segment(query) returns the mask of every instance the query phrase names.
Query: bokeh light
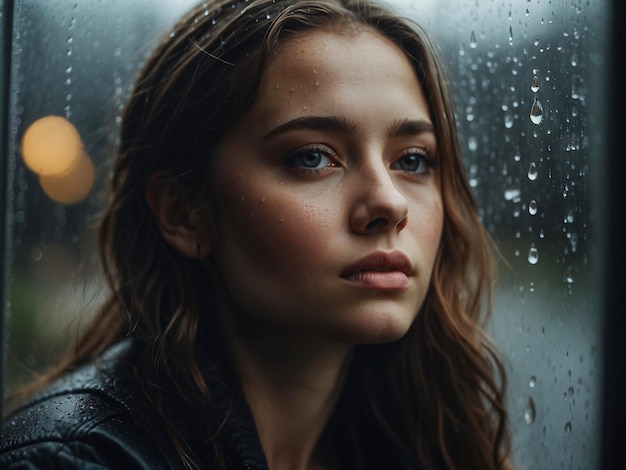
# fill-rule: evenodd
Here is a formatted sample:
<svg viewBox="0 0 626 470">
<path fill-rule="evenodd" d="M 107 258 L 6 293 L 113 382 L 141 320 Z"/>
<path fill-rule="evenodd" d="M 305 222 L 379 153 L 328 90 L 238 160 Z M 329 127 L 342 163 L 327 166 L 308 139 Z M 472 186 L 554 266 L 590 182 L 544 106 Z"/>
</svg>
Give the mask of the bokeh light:
<svg viewBox="0 0 626 470">
<path fill-rule="evenodd" d="M 67 205 L 76 204 L 83 200 L 89 193 L 93 185 L 95 173 L 93 164 L 87 153 L 81 152 L 79 159 L 69 168 L 64 172 L 59 174 L 45 175 L 40 175 L 39 178 L 40 185 L 47 196 L 57 202 Z"/>
<path fill-rule="evenodd" d="M 72 167 L 77 164 L 83 153 L 83 145 L 79 134 L 75 127 L 66 119 L 62 117 L 50 115 L 41 118 L 31 124 L 24 134 L 21 145 L 21 151 L 24 162 L 29 169 L 40 175 L 52 175 L 64 173 Z"/>
</svg>

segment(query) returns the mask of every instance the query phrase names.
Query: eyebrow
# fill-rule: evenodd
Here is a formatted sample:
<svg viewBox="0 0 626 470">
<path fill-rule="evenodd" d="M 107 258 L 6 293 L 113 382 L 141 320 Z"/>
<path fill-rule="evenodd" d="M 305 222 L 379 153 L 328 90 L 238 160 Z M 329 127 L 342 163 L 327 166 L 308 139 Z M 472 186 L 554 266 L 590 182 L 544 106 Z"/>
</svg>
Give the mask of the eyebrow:
<svg viewBox="0 0 626 470">
<path fill-rule="evenodd" d="M 279 134 L 295 130 L 316 130 L 346 133 L 353 132 L 357 129 L 355 125 L 342 117 L 336 116 L 304 116 L 287 122 L 273 129 L 261 139 L 266 140 Z M 390 128 L 388 133 L 390 137 L 414 135 L 418 135 L 424 133 L 430 133 L 434 134 L 434 126 L 428 121 L 421 119 L 404 119 L 395 122 Z"/>
<path fill-rule="evenodd" d="M 412 120 L 408 119 L 404 119 L 394 123 L 389 130 L 389 137 L 417 135 L 425 133 L 435 134 L 435 130 L 433 124 L 427 120 L 421 119 Z"/>
<path fill-rule="evenodd" d="M 304 116 L 287 122 L 273 129 L 267 134 L 263 138 L 262 140 L 266 140 L 278 134 L 294 130 L 317 130 L 339 132 L 347 133 L 355 130 L 355 126 L 347 121 L 345 118 L 336 116 Z"/>
</svg>

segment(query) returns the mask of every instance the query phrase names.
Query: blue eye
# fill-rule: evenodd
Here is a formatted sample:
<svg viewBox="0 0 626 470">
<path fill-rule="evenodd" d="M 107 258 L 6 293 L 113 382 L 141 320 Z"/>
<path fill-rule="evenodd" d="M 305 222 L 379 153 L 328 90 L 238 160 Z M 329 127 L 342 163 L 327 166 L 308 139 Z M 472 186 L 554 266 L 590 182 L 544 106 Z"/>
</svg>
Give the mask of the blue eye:
<svg viewBox="0 0 626 470">
<path fill-rule="evenodd" d="M 329 151 L 316 147 L 306 147 L 304 148 L 298 149 L 289 156 L 287 162 L 289 166 L 296 167 L 303 169 L 317 170 L 329 167 L 337 166 L 335 162 L 332 159 L 333 153 Z"/>
<path fill-rule="evenodd" d="M 434 166 L 434 159 L 423 149 L 412 149 L 408 151 L 399 159 L 391 165 L 391 169 L 396 169 L 415 174 L 427 174 L 430 168 Z"/>
</svg>

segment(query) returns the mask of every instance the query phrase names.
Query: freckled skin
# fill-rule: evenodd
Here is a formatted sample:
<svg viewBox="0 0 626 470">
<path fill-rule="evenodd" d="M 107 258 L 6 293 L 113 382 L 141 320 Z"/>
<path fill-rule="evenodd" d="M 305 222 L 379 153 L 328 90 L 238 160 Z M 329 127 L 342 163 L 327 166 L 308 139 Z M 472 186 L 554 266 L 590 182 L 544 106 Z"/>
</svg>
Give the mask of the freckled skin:
<svg viewBox="0 0 626 470">
<path fill-rule="evenodd" d="M 410 64 L 400 49 L 377 34 L 367 31 L 349 35 L 320 30 L 304 33 L 285 42 L 266 72 L 261 94 L 251 108 L 239 118 L 222 140 L 218 157 L 217 178 L 221 204 L 212 243 L 212 255 L 239 317 L 270 328 L 274 326 L 356 344 L 392 341 L 404 335 L 424 301 L 441 236 L 443 213 L 437 168 L 418 178 L 392 166 L 406 148 L 425 147 L 435 154 L 436 141 L 432 133 L 407 136 L 390 136 L 389 130 L 396 122 L 408 119 L 430 121 L 428 105 Z M 345 268 L 373 252 L 399 250 L 409 258 L 413 268 L 407 288 L 393 291 L 363 288 L 340 277 Z M 292 150 L 311 144 L 321 144 L 333 151 L 333 164 L 314 174 L 288 163 Z M 337 116 L 350 122 L 350 130 L 294 129 L 265 138 L 278 126 L 304 116 Z M 366 228 L 371 221 L 383 221 Z"/>
</svg>

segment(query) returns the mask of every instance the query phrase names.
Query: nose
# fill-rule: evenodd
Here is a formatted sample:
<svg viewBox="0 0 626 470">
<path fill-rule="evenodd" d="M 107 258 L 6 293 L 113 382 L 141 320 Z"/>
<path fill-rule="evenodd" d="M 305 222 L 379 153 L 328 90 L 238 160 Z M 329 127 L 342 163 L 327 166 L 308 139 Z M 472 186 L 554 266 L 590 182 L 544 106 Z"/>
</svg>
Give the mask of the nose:
<svg viewBox="0 0 626 470">
<path fill-rule="evenodd" d="M 381 164 L 381 168 L 366 168 L 360 174 L 355 183 L 357 195 L 350 214 L 350 226 L 353 232 L 360 234 L 366 234 L 396 231 L 400 232 L 407 225 L 408 209 L 408 201 L 396 185 L 388 169 Z"/>
</svg>

